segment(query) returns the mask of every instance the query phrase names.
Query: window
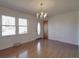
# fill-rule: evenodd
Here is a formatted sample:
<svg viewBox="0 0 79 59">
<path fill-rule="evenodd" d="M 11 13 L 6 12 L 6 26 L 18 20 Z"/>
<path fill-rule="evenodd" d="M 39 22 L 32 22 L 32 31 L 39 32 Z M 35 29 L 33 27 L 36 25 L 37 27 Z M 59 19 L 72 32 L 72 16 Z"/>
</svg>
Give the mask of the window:
<svg viewBox="0 0 79 59">
<path fill-rule="evenodd" d="M 20 18 L 18 19 L 18 24 L 15 24 L 15 17 L 11 17 L 11 16 L 5 16 L 5 15 L 2 15 L 2 36 L 15 35 L 16 34 L 16 30 L 18 28 L 19 29 L 18 32 L 19 34 L 24 34 L 27 33 L 27 19 Z M 16 27 L 18 27 L 16 28 Z"/>
<path fill-rule="evenodd" d="M 15 17 L 8 16 L 2 15 L 2 36 L 15 35 L 16 33 L 15 27 L 16 29 L 15 24 Z"/>
<path fill-rule="evenodd" d="M 22 34 L 27 33 L 27 19 L 19 18 L 19 34 Z"/>
<path fill-rule="evenodd" d="M 37 30 L 38 35 L 40 35 L 41 31 L 40 21 L 39 23 L 38 21 Z"/>
</svg>

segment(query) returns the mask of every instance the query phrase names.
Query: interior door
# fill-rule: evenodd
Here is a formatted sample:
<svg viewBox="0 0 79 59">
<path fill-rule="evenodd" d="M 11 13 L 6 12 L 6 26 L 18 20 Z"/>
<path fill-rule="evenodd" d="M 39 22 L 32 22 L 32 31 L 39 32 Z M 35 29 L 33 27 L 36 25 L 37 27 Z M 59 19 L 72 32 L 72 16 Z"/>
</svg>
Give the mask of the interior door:
<svg viewBox="0 0 79 59">
<path fill-rule="evenodd" d="M 44 23 L 44 39 L 48 39 L 48 21 L 44 21 L 43 25 Z"/>
</svg>

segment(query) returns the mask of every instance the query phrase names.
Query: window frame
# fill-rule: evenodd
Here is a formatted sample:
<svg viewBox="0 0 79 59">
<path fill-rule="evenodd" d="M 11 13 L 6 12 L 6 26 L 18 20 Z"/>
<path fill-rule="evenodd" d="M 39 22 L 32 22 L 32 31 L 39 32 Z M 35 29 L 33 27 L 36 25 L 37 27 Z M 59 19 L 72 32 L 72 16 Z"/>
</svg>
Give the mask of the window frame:
<svg viewBox="0 0 79 59">
<path fill-rule="evenodd" d="M 41 23 L 39 21 L 37 24 L 37 34 L 40 35 L 41 35 Z"/>
<path fill-rule="evenodd" d="M 2 37 L 7 36 L 9 36 L 16 35 L 16 21 L 15 23 L 16 19 L 16 18 L 12 16 L 2 15 L 1 14 L 1 31 L 2 29 L 1 34 Z M 3 16 L 8 17 L 14 18 L 14 25 L 9 24 L 11 25 L 4 24 L 6 25 L 4 25 L 2 24 L 3 22 Z M 15 28 L 14 33 L 15 34 L 10 34 L 6 35 L 6 33 L 4 36 L 3 31 L 3 26 L 6 27 L 14 27 Z"/>
<path fill-rule="evenodd" d="M 18 30 L 18 34 L 27 34 L 28 32 L 28 20 L 25 18 L 18 18 Z M 20 25 L 19 23 L 19 19 L 24 20 L 26 20 L 26 25 Z M 19 31 L 21 30 L 19 28 L 21 27 L 25 28 L 24 27 L 26 28 L 26 32 L 20 33 Z"/>
</svg>

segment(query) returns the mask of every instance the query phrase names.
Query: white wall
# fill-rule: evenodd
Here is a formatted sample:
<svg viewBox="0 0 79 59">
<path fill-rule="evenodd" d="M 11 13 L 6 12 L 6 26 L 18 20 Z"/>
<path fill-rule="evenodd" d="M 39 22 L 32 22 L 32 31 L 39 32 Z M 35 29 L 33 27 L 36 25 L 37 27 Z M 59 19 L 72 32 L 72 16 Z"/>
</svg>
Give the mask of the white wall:
<svg viewBox="0 0 79 59">
<path fill-rule="evenodd" d="M 79 10 L 78 12 L 78 46 L 79 44 Z"/>
<path fill-rule="evenodd" d="M 48 21 L 48 35 L 49 39 L 54 40 L 55 40 L 67 43 L 78 45 L 77 34 L 77 29 L 78 31 L 77 26 L 77 19 L 78 21 L 77 17 L 78 19 L 77 15 L 78 17 L 77 13 L 79 12 L 75 11 L 74 12 L 70 12 L 58 15 L 51 17 Z"/>
<path fill-rule="evenodd" d="M 38 20 L 33 16 L 25 13 L 20 12 L 10 9 L 2 7 L 0 7 L 0 50 L 3 49 L 13 46 L 13 44 L 18 42 L 23 43 L 24 43 L 34 40 L 39 37 L 41 37 L 43 36 L 43 30 L 41 27 L 41 35 L 39 36 L 37 34 L 37 24 Z M 1 35 L 2 30 L 1 32 L 1 15 L 13 16 L 16 17 L 16 21 L 19 17 L 22 18 L 20 17 L 28 19 L 28 34 L 25 34 L 21 35 L 17 34 L 13 36 L 9 36 L 3 37 Z M 43 26 L 43 25 L 42 21 L 40 21 L 41 25 L 42 28 Z"/>
</svg>

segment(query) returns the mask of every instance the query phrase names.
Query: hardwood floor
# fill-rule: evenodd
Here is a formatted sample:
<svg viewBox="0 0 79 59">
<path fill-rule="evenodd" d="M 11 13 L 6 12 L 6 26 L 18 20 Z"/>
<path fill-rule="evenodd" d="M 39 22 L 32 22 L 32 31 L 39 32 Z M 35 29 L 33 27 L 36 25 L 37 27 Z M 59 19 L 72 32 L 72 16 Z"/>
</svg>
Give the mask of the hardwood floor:
<svg viewBox="0 0 79 59">
<path fill-rule="evenodd" d="M 46 40 L 40 39 L 42 40 L 37 40 L 24 44 L 23 44 L 19 46 L 10 48 L 3 50 L 0 51 L 0 57 L 5 58 L 5 57 L 8 58 L 6 57 L 11 58 L 74 58 L 79 57 L 78 48 L 79 47 L 75 46 L 63 43 L 55 41 L 49 40 L 48 41 Z"/>
</svg>

